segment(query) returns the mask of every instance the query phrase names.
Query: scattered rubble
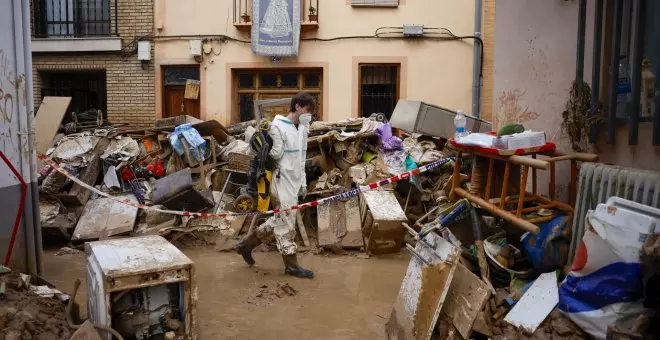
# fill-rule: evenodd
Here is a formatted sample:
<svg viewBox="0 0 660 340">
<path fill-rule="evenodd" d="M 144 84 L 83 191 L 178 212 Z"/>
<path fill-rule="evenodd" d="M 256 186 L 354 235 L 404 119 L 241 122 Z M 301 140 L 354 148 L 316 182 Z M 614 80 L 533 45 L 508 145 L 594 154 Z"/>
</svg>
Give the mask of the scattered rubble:
<svg viewBox="0 0 660 340">
<path fill-rule="evenodd" d="M 267 282 L 259 287 L 258 292 L 255 293 L 254 296 L 248 299 L 248 303 L 258 306 L 266 306 L 271 304 L 278 299 L 280 299 L 289 296 L 295 296 L 298 292 L 297 290 L 287 283 L 275 282 Z"/>
<path fill-rule="evenodd" d="M 581 339 L 593 334 L 643 332 L 644 326 L 608 325 L 602 320 L 581 322 L 562 309 L 562 289 L 571 284 L 572 271 L 563 282 L 570 244 L 573 207 L 557 199 L 554 168 L 560 161 L 570 161 L 573 176 L 578 162 L 597 160 L 596 155 L 560 153 L 544 133 L 523 130 L 492 132 L 490 124 L 468 116 L 468 128 L 478 132 L 453 140 L 453 112 L 423 103 L 401 101 L 389 122 L 383 114 L 334 122 L 312 122 L 307 143 L 307 201 L 332 197 L 337 199 L 297 212 L 298 242 L 314 253 L 351 254 L 363 259 L 406 249 L 413 255 L 386 327 L 390 339 L 469 338 L 478 333 L 496 339 L 546 339 L 558 338 Z M 109 125 L 81 129 L 75 125 L 50 142 L 49 157 L 62 168 L 96 190 L 91 191 L 44 164 L 39 174 L 41 219 L 43 228 L 56 230 L 73 242 L 138 235 L 161 235 L 183 248 L 214 244 L 216 251 L 232 251 L 240 238 L 261 222 L 261 218 L 177 215 L 166 210 L 206 213 L 257 211 L 259 198 L 245 193 L 254 156 L 248 141 L 259 126 L 257 121 L 236 124 L 225 128 L 215 120 L 204 121 L 187 116 L 160 119 L 153 128 L 134 129 Z M 269 282 L 247 300 L 258 307 L 298 293 L 287 283 Z M 658 242 L 649 230 L 634 235 L 651 234 L 642 251 L 644 272 L 658 274 Z M 537 171 L 550 170 L 547 197 L 540 194 Z M 435 116 L 422 125 L 418 118 L 423 108 Z M 643 286 L 635 287 L 635 303 L 641 304 Z M 275 247 L 266 243 L 254 251 L 272 251 Z M 63 248 L 57 254 L 81 254 L 73 249 Z M 371 190 L 358 193 L 355 188 L 369 184 Z M 571 177 L 570 187 L 577 188 L 576 175 Z M 580 256 L 573 262 L 574 272 L 580 264 Z M 576 189 L 571 191 L 570 202 L 575 202 Z M 101 196 L 98 191 L 114 196 L 115 200 Z M 428 165 L 422 173 L 414 170 Z M 595 322 L 598 330 L 588 328 Z"/>
<path fill-rule="evenodd" d="M 26 283 L 19 273 L 11 272 L 0 275 L 0 281 L 5 289 L 4 293 L 0 298 L 0 337 L 4 339 L 33 339 L 46 340 L 59 339 L 66 340 L 70 338 L 74 331 L 67 323 L 64 303 L 53 295 L 41 296 L 33 290 L 26 287 Z M 37 288 L 46 286 L 33 286 Z"/>
</svg>

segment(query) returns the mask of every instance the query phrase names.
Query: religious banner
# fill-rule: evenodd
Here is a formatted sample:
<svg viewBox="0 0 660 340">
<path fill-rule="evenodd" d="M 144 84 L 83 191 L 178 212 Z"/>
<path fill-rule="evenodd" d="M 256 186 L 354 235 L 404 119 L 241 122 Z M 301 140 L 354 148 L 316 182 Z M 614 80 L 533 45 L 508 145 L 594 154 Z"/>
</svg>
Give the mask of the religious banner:
<svg viewBox="0 0 660 340">
<path fill-rule="evenodd" d="M 253 0 L 253 19 L 251 35 L 252 43 L 252 49 L 255 54 L 270 56 L 297 56 L 299 47 L 301 20 L 301 0 Z"/>
</svg>

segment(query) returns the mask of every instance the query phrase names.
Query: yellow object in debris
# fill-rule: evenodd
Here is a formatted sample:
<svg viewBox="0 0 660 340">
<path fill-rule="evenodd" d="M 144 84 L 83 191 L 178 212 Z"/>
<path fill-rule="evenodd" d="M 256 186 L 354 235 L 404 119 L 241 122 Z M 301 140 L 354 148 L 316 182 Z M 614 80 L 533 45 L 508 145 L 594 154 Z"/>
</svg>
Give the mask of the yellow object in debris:
<svg viewBox="0 0 660 340">
<path fill-rule="evenodd" d="M 266 175 L 258 180 L 257 185 L 257 211 L 268 211 L 270 203 L 270 187 L 272 179 L 272 172 L 268 170 L 265 170 Z"/>
</svg>

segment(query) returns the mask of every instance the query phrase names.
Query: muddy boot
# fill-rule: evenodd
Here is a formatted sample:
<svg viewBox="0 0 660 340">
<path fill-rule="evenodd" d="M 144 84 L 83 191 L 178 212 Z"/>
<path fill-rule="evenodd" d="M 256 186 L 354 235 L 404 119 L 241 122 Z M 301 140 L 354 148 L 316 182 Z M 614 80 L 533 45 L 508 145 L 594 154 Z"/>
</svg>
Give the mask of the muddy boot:
<svg viewBox="0 0 660 340">
<path fill-rule="evenodd" d="M 283 258 L 285 266 L 285 274 L 293 276 L 300 278 L 307 278 L 311 279 L 314 277 L 314 273 L 310 270 L 304 269 L 298 265 L 297 257 L 294 253 L 293 255 L 283 255 Z"/>
<path fill-rule="evenodd" d="M 257 247 L 261 242 L 257 236 L 256 232 L 252 232 L 254 233 L 249 234 L 242 240 L 237 244 L 235 248 L 238 254 L 240 254 L 248 265 L 252 266 L 256 263 L 253 257 L 252 258 L 252 253 L 253 249 Z"/>
</svg>

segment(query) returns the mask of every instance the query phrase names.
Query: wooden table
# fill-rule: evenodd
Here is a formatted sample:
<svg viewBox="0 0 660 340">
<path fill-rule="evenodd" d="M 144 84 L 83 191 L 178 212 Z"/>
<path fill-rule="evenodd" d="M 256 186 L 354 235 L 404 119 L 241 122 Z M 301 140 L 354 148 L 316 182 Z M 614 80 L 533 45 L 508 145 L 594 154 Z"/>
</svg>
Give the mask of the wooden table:
<svg viewBox="0 0 660 340">
<path fill-rule="evenodd" d="M 580 153 L 565 154 L 556 151 L 555 143 L 547 143 L 543 146 L 525 149 L 505 150 L 462 145 L 450 139 L 449 143 L 450 148 L 456 151 L 458 155 L 454 168 L 450 200 L 465 198 L 492 214 L 497 216 L 526 231 L 538 233 L 539 229 L 535 224 L 550 220 L 554 216 L 544 216 L 524 219 L 523 215 L 543 209 L 558 209 L 572 216 L 577 193 L 577 161 L 597 162 L 598 156 L 594 154 Z M 488 170 L 485 188 L 476 195 L 460 187 L 460 179 L 461 159 L 464 154 L 470 154 L 488 159 Z M 555 171 L 556 164 L 561 161 L 570 161 L 569 205 L 556 199 Z M 498 198 L 491 200 L 493 183 L 495 161 L 505 162 L 504 177 L 501 193 Z M 521 166 L 520 189 L 517 198 L 507 197 L 511 166 Z M 548 185 L 549 197 L 540 195 L 537 190 L 537 170 L 549 170 L 550 179 Z M 527 191 L 527 185 L 530 167 L 532 171 L 532 189 L 531 193 Z M 537 202 L 536 206 L 525 208 L 524 202 Z M 517 207 L 512 210 L 507 209 L 508 204 L 512 204 Z"/>
</svg>

